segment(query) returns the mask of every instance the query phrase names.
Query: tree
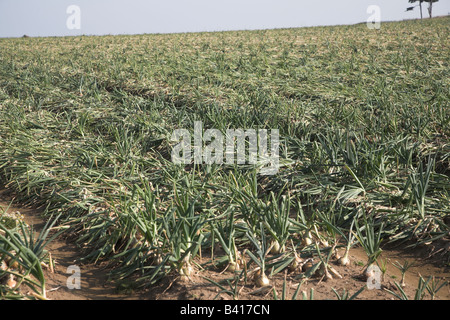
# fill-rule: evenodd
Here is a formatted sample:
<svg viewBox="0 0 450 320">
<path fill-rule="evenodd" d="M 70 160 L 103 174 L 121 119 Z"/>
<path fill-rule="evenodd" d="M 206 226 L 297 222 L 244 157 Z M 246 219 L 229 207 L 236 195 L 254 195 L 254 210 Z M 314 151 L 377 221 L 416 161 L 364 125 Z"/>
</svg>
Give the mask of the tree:
<svg viewBox="0 0 450 320">
<path fill-rule="evenodd" d="M 438 0 L 409 0 L 409 3 L 414 3 L 419 2 L 420 12 L 421 16 L 421 20 L 423 18 L 422 9 L 422 4 L 423 2 L 427 2 L 429 3 L 428 12 L 431 19 L 432 17 L 432 9 L 433 3 L 440 1 Z M 409 7 L 408 6 L 407 11 L 410 11 L 414 9 L 416 7 Z"/>
</svg>

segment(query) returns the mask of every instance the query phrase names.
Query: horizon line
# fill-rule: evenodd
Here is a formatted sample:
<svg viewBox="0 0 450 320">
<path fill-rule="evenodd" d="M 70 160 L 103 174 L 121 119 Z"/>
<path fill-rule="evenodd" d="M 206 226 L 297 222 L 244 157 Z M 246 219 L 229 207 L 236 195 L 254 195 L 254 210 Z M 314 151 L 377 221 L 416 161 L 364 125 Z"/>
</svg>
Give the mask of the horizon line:
<svg viewBox="0 0 450 320">
<path fill-rule="evenodd" d="M 152 35 L 166 35 L 189 34 L 214 33 L 241 32 L 281 30 L 299 29 L 312 28 L 327 27 L 350 26 L 354 26 L 369 23 L 366 21 L 348 24 L 319 25 L 315 25 L 294 27 L 284 27 L 266 28 L 244 29 L 236 29 L 214 30 L 192 31 L 168 32 L 157 32 L 129 33 L 118 33 L 114 34 L 110 33 L 100 34 L 89 34 L 67 35 L 34 36 L 29 36 L 25 34 L 21 36 L 9 36 L 4 37 L 0 36 L 0 39 L 9 39 L 32 38 L 54 38 L 77 37 L 94 37 L 117 36 L 129 36 Z M 387 23 L 391 23 L 407 21 L 426 20 L 449 17 L 450 13 L 446 15 L 442 15 L 433 17 L 420 18 L 416 18 L 396 20 L 389 20 L 381 21 L 380 24 Z"/>
</svg>

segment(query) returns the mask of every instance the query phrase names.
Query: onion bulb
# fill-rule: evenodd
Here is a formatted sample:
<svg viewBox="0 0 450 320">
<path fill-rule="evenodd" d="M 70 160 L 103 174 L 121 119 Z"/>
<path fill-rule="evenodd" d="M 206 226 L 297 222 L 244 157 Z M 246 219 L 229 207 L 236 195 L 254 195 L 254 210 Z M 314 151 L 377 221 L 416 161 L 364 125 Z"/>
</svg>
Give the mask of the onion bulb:
<svg viewBox="0 0 450 320">
<path fill-rule="evenodd" d="M 243 259 L 241 254 L 240 251 L 236 250 L 236 247 L 235 250 L 235 255 L 236 261 L 234 261 L 232 257 L 229 257 L 229 264 L 227 268 L 228 271 L 233 272 L 241 270 L 241 268 L 245 263 L 244 259 Z"/>
<path fill-rule="evenodd" d="M 257 286 L 258 287 L 264 287 L 270 285 L 270 282 L 267 276 L 259 270 L 255 276 L 255 282 Z"/>
<path fill-rule="evenodd" d="M 0 270 L 2 271 L 6 271 L 8 267 L 5 261 L 2 260 L 0 266 Z"/>
<path fill-rule="evenodd" d="M 184 265 L 180 271 L 181 274 L 184 275 L 188 276 L 188 277 L 192 274 L 193 270 L 192 264 L 188 263 Z"/>
<path fill-rule="evenodd" d="M 341 257 L 338 251 L 335 249 L 333 254 L 332 257 L 338 261 L 340 258 L 341 260 Z"/>
<path fill-rule="evenodd" d="M 189 264 L 185 264 L 179 271 L 180 275 L 180 279 L 184 282 L 188 282 L 193 271 L 193 267 Z"/>
<path fill-rule="evenodd" d="M 190 253 L 187 253 L 189 254 L 185 257 L 184 258 L 179 269 L 179 273 L 180 275 L 182 280 L 185 281 L 189 280 L 189 279 L 192 274 L 194 269 L 193 268 L 189 260 L 190 256 Z"/>
<path fill-rule="evenodd" d="M 161 254 L 156 250 L 149 250 L 148 255 L 150 256 L 152 264 L 159 265 L 163 263 L 163 258 L 162 254 Z"/>
<path fill-rule="evenodd" d="M 294 259 L 289 265 L 289 271 L 292 272 L 296 270 L 299 266 L 299 264 L 297 260 L 298 259 Z"/>
<path fill-rule="evenodd" d="M 402 286 L 403 288 L 407 286 L 406 285 L 404 278 L 402 278 L 401 284 L 401 288 Z"/>
<path fill-rule="evenodd" d="M 270 252 L 272 254 L 277 254 L 281 253 L 285 251 L 285 247 L 284 245 L 280 245 L 279 241 L 275 240 L 274 239 L 271 243 L 271 247 Z"/>
<path fill-rule="evenodd" d="M 305 237 L 302 242 L 302 243 L 304 246 L 308 246 L 312 244 L 312 239 L 308 237 Z"/>
<path fill-rule="evenodd" d="M 273 240 L 271 244 L 271 248 L 270 253 L 272 254 L 276 254 L 280 253 L 281 248 L 280 244 L 277 240 Z"/>
<path fill-rule="evenodd" d="M 324 247 L 328 247 L 329 245 L 328 241 L 326 240 L 322 240 L 320 241 L 321 243 Z"/>
<path fill-rule="evenodd" d="M 324 276 L 324 280 L 332 280 L 333 278 L 327 267 L 324 263 L 322 263 L 318 271 L 319 275 Z"/>
<path fill-rule="evenodd" d="M 340 257 L 338 260 L 339 265 L 344 266 L 348 266 L 350 263 L 350 261 L 348 257 L 348 251 L 347 249 L 343 257 Z"/>
<path fill-rule="evenodd" d="M 163 263 L 163 258 L 161 254 L 156 254 L 155 262 L 158 266 L 159 265 Z"/>
<path fill-rule="evenodd" d="M 348 257 L 346 256 L 339 258 L 338 263 L 342 266 L 348 266 L 350 263 L 350 261 Z"/>
<path fill-rule="evenodd" d="M 372 268 L 373 264 L 370 264 L 364 271 L 364 273 L 363 273 L 366 280 L 367 280 L 372 276 L 376 273 L 375 272 L 373 266 Z"/>
<path fill-rule="evenodd" d="M 301 268 L 303 261 L 303 259 L 302 259 L 296 255 L 294 259 L 290 264 L 289 267 L 289 271 L 292 272 L 298 269 L 298 268 L 302 269 Z"/>
<path fill-rule="evenodd" d="M 313 243 L 312 238 L 311 232 L 307 231 L 309 232 L 306 232 L 303 238 L 302 243 L 304 246 L 308 246 L 312 244 Z"/>
<path fill-rule="evenodd" d="M 17 283 L 14 279 L 14 277 L 11 273 L 10 276 L 6 283 L 6 284 L 10 289 L 14 289 L 16 287 Z"/>
<path fill-rule="evenodd" d="M 229 271 L 233 273 L 240 270 L 240 265 L 237 263 L 233 261 L 231 261 L 228 266 L 227 269 Z"/>
</svg>

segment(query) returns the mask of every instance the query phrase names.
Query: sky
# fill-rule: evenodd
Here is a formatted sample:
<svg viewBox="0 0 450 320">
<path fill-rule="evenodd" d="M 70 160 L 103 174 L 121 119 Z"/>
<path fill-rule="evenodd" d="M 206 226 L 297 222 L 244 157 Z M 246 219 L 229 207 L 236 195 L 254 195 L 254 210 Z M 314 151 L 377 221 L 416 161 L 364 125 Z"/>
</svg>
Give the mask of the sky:
<svg viewBox="0 0 450 320">
<path fill-rule="evenodd" d="M 406 12 L 406 8 L 413 5 L 406 0 L 244 0 L 129 0 L 125 1 L 113 0 L 0 0 L 0 37 L 43 36 L 53 36 L 160 33 L 268 29 L 349 24 L 364 22 L 378 15 L 382 21 L 390 21 L 420 18 L 419 8 Z M 433 5 L 433 16 L 450 15 L 450 0 L 441 0 Z M 367 10 L 372 4 L 379 7 L 378 12 Z M 424 4 L 424 17 L 428 17 L 427 4 Z M 74 5 L 76 10 L 72 10 Z"/>
</svg>

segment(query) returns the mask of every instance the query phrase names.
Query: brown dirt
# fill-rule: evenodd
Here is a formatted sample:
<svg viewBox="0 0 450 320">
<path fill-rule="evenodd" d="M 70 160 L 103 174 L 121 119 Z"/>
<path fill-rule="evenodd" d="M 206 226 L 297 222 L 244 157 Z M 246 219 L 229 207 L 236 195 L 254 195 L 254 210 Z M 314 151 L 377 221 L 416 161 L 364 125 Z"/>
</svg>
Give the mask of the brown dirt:
<svg viewBox="0 0 450 320">
<path fill-rule="evenodd" d="M 232 296 L 226 293 L 221 293 L 219 288 L 207 281 L 203 277 L 219 282 L 223 280 L 232 278 L 232 274 L 218 269 L 208 269 L 197 271 L 190 282 L 183 282 L 178 279 L 167 277 L 150 289 L 135 291 L 117 291 L 115 284 L 108 280 L 108 270 L 100 264 L 84 264 L 80 262 L 81 255 L 80 250 L 75 244 L 58 237 L 50 243 L 46 249 L 51 253 L 56 262 L 54 272 L 46 271 L 47 287 L 47 297 L 52 300 L 194 300 L 230 300 Z M 357 298 L 365 300 L 390 300 L 395 299 L 393 295 L 382 289 L 386 288 L 398 293 L 394 285 L 394 281 L 400 282 L 401 274 L 399 270 L 391 264 L 397 261 L 401 264 L 405 261 L 414 262 L 415 266 L 407 272 L 405 292 L 412 299 L 415 293 L 420 275 L 426 279 L 429 275 L 445 281 L 450 279 L 449 261 L 443 261 L 441 253 L 448 247 L 448 242 L 443 245 L 443 250 L 429 257 L 432 248 L 427 246 L 413 249 L 398 248 L 384 249 L 380 259 L 388 261 L 387 271 L 381 290 L 370 290 L 366 288 Z M 350 251 L 351 266 L 345 267 L 332 265 L 344 278 L 322 281 L 318 278 L 310 280 L 302 284 L 301 291 L 305 291 L 309 299 L 310 288 L 314 288 L 314 300 L 337 299 L 332 288 L 341 293 L 344 289 L 352 295 L 366 284 L 360 277 L 366 256 L 362 248 L 355 248 Z M 260 293 L 250 280 L 247 285 L 239 283 L 238 288 L 239 292 L 238 299 L 243 300 L 254 300 L 273 299 L 273 287 L 280 297 L 285 276 L 288 284 L 288 299 L 292 296 L 300 280 L 295 278 L 297 274 L 281 273 L 271 279 L 272 288 Z M 37 232 L 43 228 L 45 221 L 39 216 L 40 210 L 13 205 L 8 209 L 9 213 L 18 211 L 23 214 L 26 222 L 34 227 Z M 65 272 L 70 265 L 78 265 L 81 270 L 81 289 L 68 289 L 66 282 L 70 274 Z M 450 300 L 450 286 L 447 285 L 438 292 L 436 299 L 441 300 Z M 10 198 L 4 191 L 0 191 L 0 208 L 7 208 L 10 202 Z M 228 290 L 229 286 L 224 285 Z"/>
</svg>

